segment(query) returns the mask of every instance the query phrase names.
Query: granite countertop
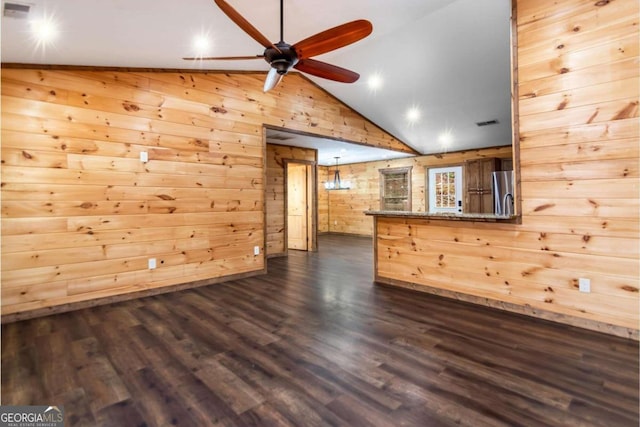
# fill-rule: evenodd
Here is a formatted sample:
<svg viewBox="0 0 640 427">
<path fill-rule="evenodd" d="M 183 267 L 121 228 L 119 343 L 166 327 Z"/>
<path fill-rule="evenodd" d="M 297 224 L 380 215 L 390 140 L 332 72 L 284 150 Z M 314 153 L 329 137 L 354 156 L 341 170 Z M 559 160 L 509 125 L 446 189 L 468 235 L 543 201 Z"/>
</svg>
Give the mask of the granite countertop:
<svg viewBox="0 0 640 427">
<path fill-rule="evenodd" d="M 426 219 L 452 220 L 465 221 L 485 221 L 489 222 L 504 221 L 510 222 L 517 218 L 517 215 L 507 216 L 501 216 L 492 214 L 472 213 L 435 213 L 423 212 L 401 211 L 381 211 L 367 210 L 369 211 L 364 211 L 365 215 L 377 216 L 398 217 Z"/>
</svg>

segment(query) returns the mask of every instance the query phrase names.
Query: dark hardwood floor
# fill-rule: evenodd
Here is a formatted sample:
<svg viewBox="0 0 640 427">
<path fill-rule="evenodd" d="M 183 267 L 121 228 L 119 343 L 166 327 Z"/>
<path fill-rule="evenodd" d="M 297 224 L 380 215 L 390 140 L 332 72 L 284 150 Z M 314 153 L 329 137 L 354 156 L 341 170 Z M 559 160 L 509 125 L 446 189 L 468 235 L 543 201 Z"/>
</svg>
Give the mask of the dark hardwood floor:
<svg viewBox="0 0 640 427">
<path fill-rule="evenodd" d="M 335 426 L 638 426 L 638 343 L 606 335 L 422 294 L 372 284 L 372 251 L 370 239 L 339 236 L 321 236 L 318 254 L 291 251 L 289 257 L 269 260 L 269 275 L 10 324 L 2 325 L 2 405 L 64 405 L 66 425 L 151 426 L 182 425 L 267 426 L 272 425 Z"/>
</svg>

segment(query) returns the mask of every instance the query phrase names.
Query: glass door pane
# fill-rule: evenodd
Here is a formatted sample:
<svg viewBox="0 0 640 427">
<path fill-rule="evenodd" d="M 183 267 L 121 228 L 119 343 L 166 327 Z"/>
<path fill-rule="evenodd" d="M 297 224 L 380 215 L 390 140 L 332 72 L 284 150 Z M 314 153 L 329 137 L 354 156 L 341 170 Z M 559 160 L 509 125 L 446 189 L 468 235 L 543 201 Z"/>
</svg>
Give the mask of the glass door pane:
<svg viewBox="0 0 640 427">
<path fill-rule="evenodd" d="M 429 212 L 434 213 L 462 213 L 462 166 L 438 168 L 430 168 L 428 173 L 429 189 Z"/>
</svg>

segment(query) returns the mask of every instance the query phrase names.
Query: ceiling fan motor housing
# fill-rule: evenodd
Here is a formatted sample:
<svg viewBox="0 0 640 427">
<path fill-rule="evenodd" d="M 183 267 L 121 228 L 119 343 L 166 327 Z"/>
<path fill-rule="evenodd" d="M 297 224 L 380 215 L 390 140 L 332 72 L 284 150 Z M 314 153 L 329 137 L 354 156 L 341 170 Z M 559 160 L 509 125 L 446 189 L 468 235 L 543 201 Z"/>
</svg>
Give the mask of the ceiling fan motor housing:
<svg viewBox="0 0 640 427">
<path fill-rule="evenodd" d="M 264 54 L 265 59 L 271 66 L 277 70 L 278 74 L 285 75 L 289 70 L 289 69 L 297 64 L 298 58 L 297 54 L 292 46 L 282 41 L 281 41 L 274 45 L 280 50 L 269 47 L 265 49 Z"/>
</svg>

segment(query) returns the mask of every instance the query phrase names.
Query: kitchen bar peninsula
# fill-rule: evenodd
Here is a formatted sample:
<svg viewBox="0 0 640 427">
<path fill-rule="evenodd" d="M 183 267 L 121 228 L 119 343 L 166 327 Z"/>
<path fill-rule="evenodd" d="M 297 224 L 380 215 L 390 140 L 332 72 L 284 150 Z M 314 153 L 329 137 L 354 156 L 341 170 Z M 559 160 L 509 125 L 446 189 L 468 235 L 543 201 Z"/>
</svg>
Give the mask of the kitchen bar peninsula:
<svg viewBox="0 0 640 427">
<path fill-rule="evenodd" d="M 577 276 L 575 280 L 576 291 L 572 289 L 574 278 L 558 279 L 550 278 L 551 273 L 557 274 L 567 263 L 567 256 L 552 249 L 552 237 L 539 233 L 534 236 L 523 227 L 520 216 L 508 217 L 484 214 L 436 214 L 400 211 L 365 211 L 365 215 L 373 216 L 374 280 L 380 284 L 401 287 L 584 328 L 637 339 L 638 329 L 591 320 L 588 313 L 560 304 L 562 298 L 584 296 L 577 291 Z M 539 253 L 543 254 L 543 262 L 538 261 Z M 561 286 L 567 282 L 566 290 Z"/>
<path fill-rule="evenodd" d="M 400 211 L 364 211 L 365 215 L 374 216 L 374 223 L 378 217 L 416 218 L 419 219 L 423 219 L 427 218 L 441 220 L 474 221 L 491 222 L 504 221 L 513 223 L 518 217 L 517 215 L 505 216 L 482 213 L 436 213 L 422 212 Z"/>
<path fill-rule="evenodd" d="M 476 293 L 480 297 L 487 297 L 486 293 L 472 289 L 465 282 L 474 276 L 475 272 L 492 270 L 486 264 L 487 257 L 493 261 L 497 255 L 491 255 L 490 240 L 481 237 L 497 227 L 508 232 L 514 232 L 518 216 L 509 217 L 478 213 L 439 213 L 400 211 L 369 211 L 364 214 L 373 217 L 374 272 L 375 282 L 401 286 L 433 293 L 442 294 L 446 291 L 468 293 Z M 473 264 L 469 266 L 470 260 L 462 259 L 472 255 Z M 459 276 L 463 276 L 456 280 L 450 280 Z M 432 284 L 441 284 L 434 288 Z"/>
</svg>

